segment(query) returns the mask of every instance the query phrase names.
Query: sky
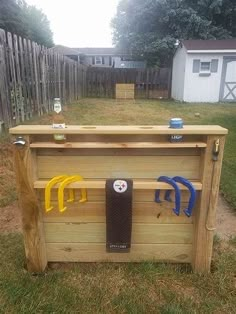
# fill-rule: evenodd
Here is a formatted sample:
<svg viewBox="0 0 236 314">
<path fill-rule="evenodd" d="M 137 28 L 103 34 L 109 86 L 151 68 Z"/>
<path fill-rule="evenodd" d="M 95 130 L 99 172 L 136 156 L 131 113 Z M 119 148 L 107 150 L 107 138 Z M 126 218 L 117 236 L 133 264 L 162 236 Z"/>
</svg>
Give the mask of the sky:
<svg viewBox="0 0 236 314">
<path fill-rule="evenodd" d="M 51 30 L 53 31 L 54 37 L 54 43 L 70 47 L 112 47 L 112 30 L 110 26 L 111 19 L 114 17 L 119 0 L 67 0 L 63 1 L 57 0 L 25 0 L 30 5 L 34 5 L 45 13 L 50 23 Z"/>
</svg>

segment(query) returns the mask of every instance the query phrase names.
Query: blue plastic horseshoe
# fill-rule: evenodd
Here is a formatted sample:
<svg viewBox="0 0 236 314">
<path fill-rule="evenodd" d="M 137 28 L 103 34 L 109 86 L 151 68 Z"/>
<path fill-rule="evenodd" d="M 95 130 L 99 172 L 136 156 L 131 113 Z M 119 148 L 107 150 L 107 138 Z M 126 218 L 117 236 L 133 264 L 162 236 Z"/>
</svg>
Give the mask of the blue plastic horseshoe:
<svg viewBox="0 0 236 314">
<path fill-rule="evenodd" d="M 192 211 L 194 207 L 196 199 L 196 191 L 193 185 L 190 181 L 185 178 L 178 176 L 174 177 L 173 178 L 174 181 L 182 184 L 188 188 L 190 193 L 190 196 L 188 206 L 185 210 L 184 208 L 184 212 L 189 218 L 192 214 Z M 166 193 L 166 198 L 170 198 L 171 190 L 168 190 Z"/>
<path fill-rule="evenodd" d="M 163 182 L 167 183 L 172 186 L 175 190 L 175 208 L 173 208 L 173 210 L 176 215 L 179 215 L 180 212 L 181 198 L 180 190 L 178 186 L 174 180 L 166 176 L 161 176 L 156 180 L 159 182 Z M 155 202 L 159 203 L 161 202 L 160 197 L 160 189 L 157 189 L 155 192 Z M 171 201 L 169 196 L 169 198 L 165 196 L 165 200 L 170 201 Z"/>
</svg>

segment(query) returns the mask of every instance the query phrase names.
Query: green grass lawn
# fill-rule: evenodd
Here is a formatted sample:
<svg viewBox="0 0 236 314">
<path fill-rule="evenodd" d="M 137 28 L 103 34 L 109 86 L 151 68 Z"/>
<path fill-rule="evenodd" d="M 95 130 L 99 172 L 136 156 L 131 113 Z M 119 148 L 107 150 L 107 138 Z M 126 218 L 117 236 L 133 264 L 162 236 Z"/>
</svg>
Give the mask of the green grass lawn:
<svg viewBox="0 0 236 314">
<path fill-rule="evenodd" d="M 228 246 L 219 242 L 216 246 L 212 273 L 204 275 L 193 274 L 188 266 L 160 264 L 148 262 L 119 264 L 115 263 L 105 264 L 101 263 L 61 264 L 52 264 L 50 269 L 42 275 L 33 276 L 26 272 L 23 267 L 24 262 L 23 243 L 20 234 L 0 235 L 0 313 L 122 313 L 137 314 L 152 313 L 175 314 L 198 313 L 236 313 L 236 248 L 235 243 Z"/>
<path fill-rule="evenodd" d="M 44 275 L 32 276 L 24 270 L 24 253 L 22 237 L 18 234 L 1 234 L 0 239 L 0 313 L 138 313 L 161 313 L 166 314 L 207 313 L 236 313 L 236 236 L 226 244 L 216 237 L 212 273 L 203 275 L 192 273 L 189 265 L 170 265 L 147 262 L 136 264 L 132 263 L 122 264 L 83 263 L 79 264 L 52 264 Z M 133 124 L 168 124 L 170 117 L 183 117 L 185 124 L 218 124 L 229 129 L 226 146 L 221 185 L 221 190 L 229 202 L 236 208 L 236 104 L 182 104 L 164 101 L 142 101 L 118 103 L 114 100 L 94 99 L 84 99 L 73 105 L 69 106 L 65 114 L 67 124 L 94 124 L 101 125 L 118 124 L 122 125 Z M 0 172 L 0 185 L 6 189 L 0 191 L 0 204 L 4 205 L 16 198 L 12 181 L 13 175 L 9 147 L 4 140 L 1 145 L 0 169 L 6 169 L 10 174 L 6 176 L 6 171 Z M 38 124 L 50 124 L 52 119 L 51 115 L 46 115 L 29 123 Z M 200 117 L 196 117 L 194 113 L 200 113 Z M 9 188 L 12 194 L 7 193 Z"/>
</svg>

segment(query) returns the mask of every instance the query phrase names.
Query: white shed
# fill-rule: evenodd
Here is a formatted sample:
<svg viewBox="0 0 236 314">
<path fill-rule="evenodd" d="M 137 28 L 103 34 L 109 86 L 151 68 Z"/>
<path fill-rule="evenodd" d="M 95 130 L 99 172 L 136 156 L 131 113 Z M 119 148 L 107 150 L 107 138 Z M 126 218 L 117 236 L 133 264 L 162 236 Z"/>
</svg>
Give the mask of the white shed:
<svg viewBox="0 0 236 314">
<path fill-rule="evenodd" d="M 231 39 L 227 40 L 190 40 L 182 41 L 177 49 L 173 59 L 172 80 L 172 90 L 171 94 L 173 99 L 188 102 L 236 102 L 236 39 Z"/>
</svg>

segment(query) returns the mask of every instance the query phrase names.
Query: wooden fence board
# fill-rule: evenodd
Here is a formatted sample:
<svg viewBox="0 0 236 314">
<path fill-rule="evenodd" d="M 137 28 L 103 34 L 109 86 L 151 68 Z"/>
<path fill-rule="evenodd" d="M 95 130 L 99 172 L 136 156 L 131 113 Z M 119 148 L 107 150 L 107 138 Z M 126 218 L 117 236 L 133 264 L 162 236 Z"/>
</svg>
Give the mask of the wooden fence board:
<svg viewBox="0 0 236 314">
<path fill-rule="evenodd" d="M 0 29 L 0 131 L 2 128 L 2 123 L 4 123 L 8 124 L 11 122 L 12 112 L 10 96 L 8 87 L 9 85 L 8 61 L 6 47 L 6 38 L 5 33 L 4 31 Z"/>
<path fill-rule="evenodd" d="M 116 84 L 135 84 L 135 98 L 168 98 L 169 94 L 170 86 L 170 68 L 156 69 L 124 69 L 104 68 L 88 67 L 87 72 L 87 77 L 86 81 L 87 87 L 87 97 L 115 98 L 116 92 Z"/>
<path fill-rule="evenodd" d="M 11 82 L 10 87 L 11 104 L 13 109 L 13 120 L 15 120 L 17 124 L 20 122 L 19 111 L 19 103 L 17 95 L 18 95 L 18 91 L 16 79 L 15 63 L 14 60 L 13 47 L 12 34 L 8 32 L 7 35 L 7 39 L 9 58 L 9 65 Z"/>
</svg>

